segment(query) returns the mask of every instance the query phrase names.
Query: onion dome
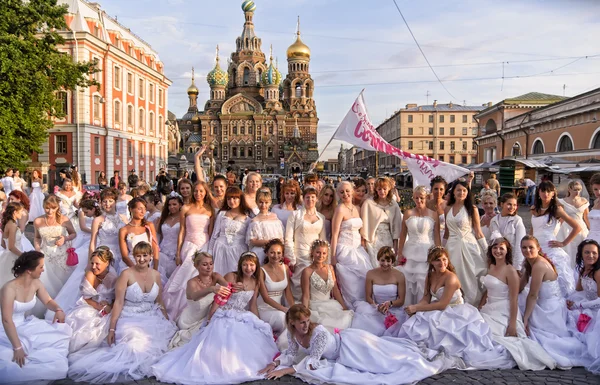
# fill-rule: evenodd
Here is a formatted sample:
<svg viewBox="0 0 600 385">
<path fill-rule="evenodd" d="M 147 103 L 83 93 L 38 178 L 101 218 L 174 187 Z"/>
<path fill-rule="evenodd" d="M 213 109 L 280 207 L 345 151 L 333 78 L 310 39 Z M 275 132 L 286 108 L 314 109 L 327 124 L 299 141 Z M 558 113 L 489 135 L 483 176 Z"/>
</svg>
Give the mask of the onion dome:
<svg viewBox="0 0 600 385">
<path fill-rule="evenodd" d="M 278 69 L 273 64 L 272 49 L 271 45 L 270 62 L 268 69 L 262 74 L 262 83 L 265 87 L 269 86 L 273 86 L 278 87 L 281 82 L 282 76 Z"/>
<path fill-rule="evenodd" d="M 208 83 L 211 88 L 217 86 L 225 87 L 228 83 L 228 73 L 220 68 L 219 61 L 219 49 L 217 44 L 216 53 L 216 63 L 214 68 L 208 73 L 207 78 Z"/>
<path fill-rule="evenodd" d="M 254 1 L 248 0 L 244 0 L 241 6 L 241 7 L 244 12 L 254 12 L 256 8 L 256 3 L 255 5 Z"/>
<path fill-rule="evenodd" d="M 188 95 L 192 94 L 196 94 L 196 96 L 199 92 L 199 90 L 195 84 L 194 79 L 194 69 L 192 66 L 192 82 L 190 86 L 188 87 L 187 91 Z"/>
<path fill-rule="evenodd" d="M 301 41 L 300 35 L 299 18 L 298 16 L 297 34 L 296 32 L 297 37 L 295 42 L 287 49 L 287 59 L 299 58 L 310 59 L 311 52 L 308 46 Z"/>
</svg>

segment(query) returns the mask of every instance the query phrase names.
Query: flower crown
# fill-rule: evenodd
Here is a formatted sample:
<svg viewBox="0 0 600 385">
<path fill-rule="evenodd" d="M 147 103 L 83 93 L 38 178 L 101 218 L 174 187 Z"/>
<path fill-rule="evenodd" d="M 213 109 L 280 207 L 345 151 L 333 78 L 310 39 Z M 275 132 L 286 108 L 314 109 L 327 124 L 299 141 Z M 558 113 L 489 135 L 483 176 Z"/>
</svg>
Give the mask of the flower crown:
<svg viewBox="0 0 600 385">
<path fill-rule="evenodd" d="M 177 198 L 182 199 L 182 196 L 178 193 L 175 191 L 171 191 L 168 195 L 169 198 Z"/>
<path fill-rule="evenodd" d="M 311 245 L 311 251 L 316 247 L 325 245 L 329 248 L 330 248 L 330 244 L 328 241 L 319 239 L 317 239 L 313 241 Z"/>
</svg>

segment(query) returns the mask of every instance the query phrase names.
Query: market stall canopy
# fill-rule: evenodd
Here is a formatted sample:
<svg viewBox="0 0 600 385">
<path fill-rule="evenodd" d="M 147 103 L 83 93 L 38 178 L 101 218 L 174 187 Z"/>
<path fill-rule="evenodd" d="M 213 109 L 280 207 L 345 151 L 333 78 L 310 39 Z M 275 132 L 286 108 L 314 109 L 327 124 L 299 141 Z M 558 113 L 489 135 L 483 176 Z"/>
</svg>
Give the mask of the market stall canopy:
<svg viewBox="0 0 600 385">
<path fill-rule="evenodd" d="M 498 160 L 491 163 L 491 165 L 498 166 L 502 167 L 512 165 L 512 163 L 517 163 L 521 164 L 526 167 L 534 169 L 545 169 L 554 171 L 554 167 L 548 165 L 540 161 L 531 159 L 511 159 L 505 158 L 507 159 Z"/>
</svg>

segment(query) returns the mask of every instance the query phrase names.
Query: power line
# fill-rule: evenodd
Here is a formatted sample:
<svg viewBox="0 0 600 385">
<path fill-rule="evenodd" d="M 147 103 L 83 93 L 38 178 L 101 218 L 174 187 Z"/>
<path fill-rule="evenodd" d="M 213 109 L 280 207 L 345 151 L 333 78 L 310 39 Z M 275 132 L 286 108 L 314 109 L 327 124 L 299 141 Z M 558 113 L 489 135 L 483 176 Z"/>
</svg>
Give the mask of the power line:
<svg viewBox="0 0 600 385">
<path fill-rule="evenodd" d="M 434 75 L 440 84 L 448 94 L 454 99 L 456 98 L 447 88 L 441 80 L 430 63 L 424 52 L 412 31 L 410 27 L 400 9 L 396 1 L 397 0 L 393 0 L 394 3 L 407 28 L 411 35 L 414 41 L 428 65 Z"/>
</svg>

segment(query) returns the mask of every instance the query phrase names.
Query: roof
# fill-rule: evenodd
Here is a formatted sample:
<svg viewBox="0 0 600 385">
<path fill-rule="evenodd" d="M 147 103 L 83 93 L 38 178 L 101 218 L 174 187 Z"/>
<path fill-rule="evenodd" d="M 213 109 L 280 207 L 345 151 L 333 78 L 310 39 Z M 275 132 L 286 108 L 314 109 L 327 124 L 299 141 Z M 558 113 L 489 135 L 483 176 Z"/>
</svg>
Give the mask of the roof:
<svg viewBox="0 0 600 385">
<path fill-rule="evenodd" d="M 550 168 L 549 166 L 542 162 L 536 160 L 530 159 L 513 159 L 505 158 L 491 163 L 492 166 L 496 165 L 500 166 L 503 161 L 505 163 L 510 162 L 521 163 L 527 167 L 537 169 L 546 169 Z"/>
<path fill-rule="evenodd" d="M 193 143 L 200 143 L 202 142 L 202 138 L 200 134 L 196 133 L 194 133 L 190 135 L 186 141 L 186 144 Z"/>
<path fill-rule="evenodd" d="M 516 97 L 503 99 L 506 104 L 512 104 L 522 102 L 530 102 L 534 101 L 553 102 L 559 101 L 569 98 L 563 96 L 548 94 L 541 93 L 537 92 L 530 92 Z"/>
<path fill-rule="evenodd" d="M 487 107 L 483 106 L 465 106 L 457 104 L 438 104 L 436 105 L 426 105 L 402 109 L 399 111 L 406 112 L 404 111 L 412 112 L 435 111 L 440 112 L 465 111 L 463 112 L 472 111 L 480 111 Z"/>
</svg>

